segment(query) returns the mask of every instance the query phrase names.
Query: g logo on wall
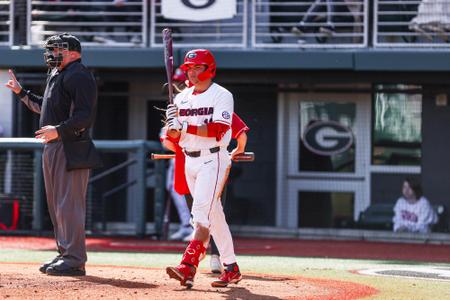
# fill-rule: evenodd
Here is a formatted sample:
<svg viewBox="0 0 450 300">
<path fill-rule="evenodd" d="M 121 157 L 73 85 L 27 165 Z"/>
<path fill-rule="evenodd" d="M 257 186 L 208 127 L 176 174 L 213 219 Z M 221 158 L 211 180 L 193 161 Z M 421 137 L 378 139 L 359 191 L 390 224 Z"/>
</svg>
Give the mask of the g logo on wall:
<svg viewBox="0 0 450 300">
<path fill-rule="evenodd" d="M 206 8 L 212 5 L 217 1 L 215 0 L 182 0 L 182 3 L 187 7 L 189 7 L 195 9 L 201 9 Z"/>
<path fill-rule="evenodd" d="M 333 121 L 317 121 L 306 128 L 304 132 L 303 139 L 304 144 L 307 149 L 316 154 L 327 156 L 330 156 L 342 153 L 348 150 L 352 145 L 354 141 L 354 137 L 350 128 Z"/>
<path fill-rule="evenodd" d="M 227 19 L 233 18 L 236 14 L 237 10 L 237 4 L 236 0 L 161 0 L 161 13 L 164 18 L 169 19 L 189 21 L 197 22 L 202 21 L 209 21 Z"/>
</svg>

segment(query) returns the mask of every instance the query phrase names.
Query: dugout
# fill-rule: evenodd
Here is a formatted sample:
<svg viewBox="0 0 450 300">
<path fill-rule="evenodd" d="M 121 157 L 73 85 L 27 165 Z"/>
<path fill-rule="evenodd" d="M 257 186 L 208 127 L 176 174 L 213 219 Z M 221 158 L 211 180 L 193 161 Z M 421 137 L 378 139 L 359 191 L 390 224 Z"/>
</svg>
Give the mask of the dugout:
<svg viewBox="0 0 450 300">
<path fill-rule="evenodd" d="M 218 81 L 232 91 L 236 100 L 236 110 L 251 128 L 248 149 L 257 153 L 256 163 L 236 165 L 229 187 L 227 210 L 230 222 L 235 230 L 270 227 L 291 229 L 290 234 L 298 234 L 298 228 L 357 229 L 359 214 L 372 204 L 393 204 L 399 196 L 402 179 L 408 176 L 421 178 L 425 196 L 434 204 L 450 207 L 450 188 L 447 182 L 450 171 L 446 150 L 450 146 L 445 134 L 448 130 L 450 113 L 448 98 L 450 83 L 443 75 L 448 68 L 445 53 L 396 51 L 347 50 L 308 51 L 234 50 L 212 49 L 218 61 Z M 161 88 L 164 76 L 160 49 L 133 50 L 108 50 L 108 56 L 97 50 L 86 50 L 85 61 L 94 70 L 99 87 L 99 108 L 94 135 L 95 139 L 139 139 L 156 140 L 159 130 L 161 113 L 153 107 L 164 107 L 165 97 Z M 301 142 L 309 122 L 318 120 L 337 122 L 352 130 L 341 135 L 353 138 L 344 151 L 319 158 L 307 152 Z M 4 57 L 14 57 L 17 72 L 24 85 L 39 91 L 45 79 L 45 71 L 41 66 L 39 49 L 18 51 L 14 56 L 7 50 Z M 3 98 L 4 107 L 12 111 L 7 123 L 13 136 L 30 136 L 37 125 L 37 119 L 5 94 L 9 102 Z M 134 219 L 132 192 L 122 192 L 108 206 L 108 220 L 125 227 Z M 177 49 L 176 60 L 179 65 L 181 55 L 187 49 Z M 110 184 L 114 186 L 120 179 L 112 179 Z M 3 68 L 2 79 L 7 78 Z M 117 176 L 128 177 L 127 172 Z M 153 183 L 149 180 L 149 190 Z"/>
</svg>

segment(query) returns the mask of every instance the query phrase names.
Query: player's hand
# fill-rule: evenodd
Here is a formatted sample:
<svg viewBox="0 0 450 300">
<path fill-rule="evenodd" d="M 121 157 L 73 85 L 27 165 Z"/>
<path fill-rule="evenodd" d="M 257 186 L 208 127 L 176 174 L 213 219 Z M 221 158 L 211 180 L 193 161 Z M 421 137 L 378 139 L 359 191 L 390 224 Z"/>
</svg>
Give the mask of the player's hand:
<svg viewBox="0 0 450 300">
<path fill-rule="evenodd" d="M 178 118 L 174 117 L 167 119 L 168 129 L 170 130 L 181 131 L 182 129 L 182 123 L 179 122 Z"/>
<path fill-rule="evenodd" d="M 167 106 L 166 115 L 166 120 L 169 121 L 169 119 L 176 118 L 178 115 L 178 107 L 174 104 L 170 104 Z"/>
<path fill-rule="evenodd" d="M 240 154 L 245 152 L 244 149 L 236 148 L 232 150 L 230 154 L 232 160 L 234 160 L 236 156 Z"/>
<path fill-rule="evenodd" d="M 14 73 L 10 68 L 8 71 L 10 78 L 10 80 L 4 85 L 11 90 L 16 94 L 19 94 L 22 89 L 22 87 L 16 78 L 15 74 Z"/>
<path fill-rule="evenodd" d="M 58 139 L 59 135 L 57 130 L 55 126 L 48 125 L 43 127 L 42 128 L 35 132 L 35 138 L 40 139 L 42 140 L 44 144 L 46 144 L 56 139 Z"/>
</svg>

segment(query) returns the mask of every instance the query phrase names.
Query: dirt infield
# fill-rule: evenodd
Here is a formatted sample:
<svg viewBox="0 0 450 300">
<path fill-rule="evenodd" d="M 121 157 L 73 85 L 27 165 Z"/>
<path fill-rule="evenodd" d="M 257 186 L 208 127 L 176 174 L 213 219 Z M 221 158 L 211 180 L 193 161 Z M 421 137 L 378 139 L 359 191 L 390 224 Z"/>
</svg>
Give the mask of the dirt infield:
<svg viewBox="0 0 450 300">
<path fill-rule="evenodd" d="M 164 270 L 160 269 L 128 267 L 102 266 L 87 266 L 87 276 L 81 277 L 55 277 L 42 274 L 38 271 L 38 264 L 0 263 L 0 299 L 7 299 L 144 299 L 243 299 L 355 299 L 376 294 L 377 290 L 370 287 L 354 283 L 330 280 L 304 278 L 295 276 L 278 276 L 259 274 L 245 274 L 243 280 L 237 285 L 222 289 L 212 288 L 209 283 L 216 277 L 211 274 L 201 272 L 196 278 L 195 284 L 192 290 L 187 290 L 173 280 L 169 280 Z"/>
</svg>

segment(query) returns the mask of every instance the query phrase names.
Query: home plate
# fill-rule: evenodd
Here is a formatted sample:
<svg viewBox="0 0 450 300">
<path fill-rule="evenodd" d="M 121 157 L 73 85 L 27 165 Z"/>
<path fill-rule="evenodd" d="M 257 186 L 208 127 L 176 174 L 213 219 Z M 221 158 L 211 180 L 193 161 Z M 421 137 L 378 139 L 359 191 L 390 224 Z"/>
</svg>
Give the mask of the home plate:
<svg viewBox="0 0 450 300">
<path fill-rule="evenodd" d="M 391 267 L 359 270 L 355 272 L 366 275 L 385 276 L 411 278 L 430 280 L 450 281 L 450 267 L 443 267 L 435 266 L 431 267 L 425 266 L 409 266 L 405 267 Z"/>
</svg>

